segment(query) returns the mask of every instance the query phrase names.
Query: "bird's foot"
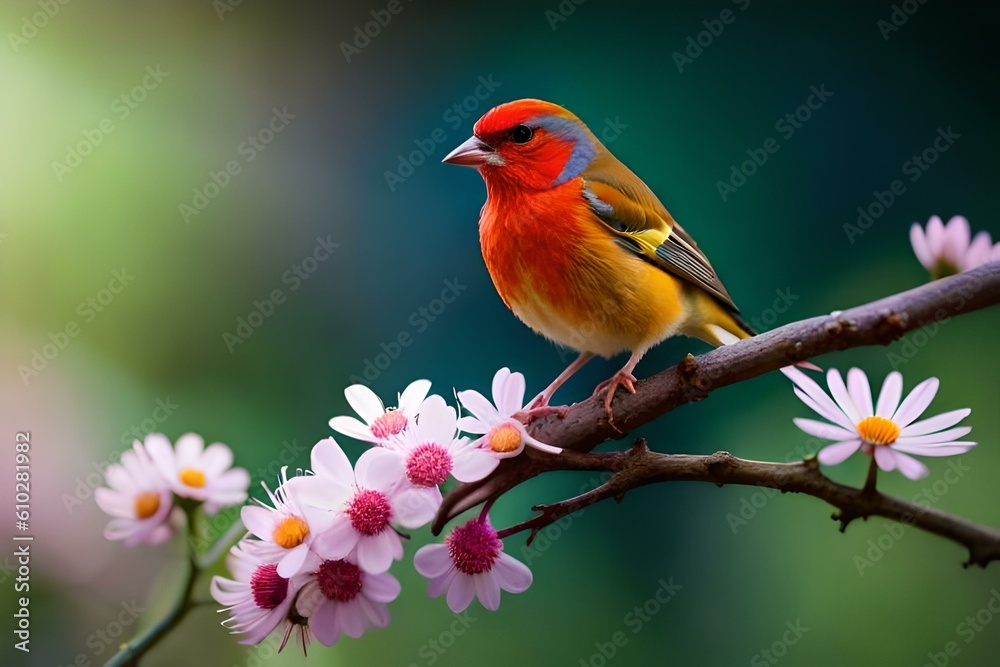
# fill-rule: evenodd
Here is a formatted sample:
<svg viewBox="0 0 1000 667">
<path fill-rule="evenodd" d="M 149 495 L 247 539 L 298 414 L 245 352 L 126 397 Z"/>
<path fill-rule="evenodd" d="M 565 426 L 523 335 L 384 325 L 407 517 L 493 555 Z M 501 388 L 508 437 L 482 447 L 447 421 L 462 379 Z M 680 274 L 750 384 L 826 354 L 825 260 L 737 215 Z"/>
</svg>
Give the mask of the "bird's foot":
<svg viewBox="0 0 1000 667">
<path fill-rule="evenodd" d="M 612 407 L 612 402 L 615 394 L 619 386 L 624 388 L 631 393 L 636 394 L 635 385 L 636 379 L 629 371 L 621 370 L 610 379 L 598 385 L 594 392 L 595 397 L 602 392 L 606 392 L 605 401 L 605 406 L 609 423 L 616 428 L 614 421 Z"/>
<path fill-rule="evenodd" d="M 551 406 L 546 403 L 540 403 L 537 399 L 523 409 L 523 410 L 513 413 L 512 418 L 522 422 L 527 425 L 538 419 L 550 416 L 554 414 L 562 418 L 570 411 L 570 406 Z"/>
</svg>

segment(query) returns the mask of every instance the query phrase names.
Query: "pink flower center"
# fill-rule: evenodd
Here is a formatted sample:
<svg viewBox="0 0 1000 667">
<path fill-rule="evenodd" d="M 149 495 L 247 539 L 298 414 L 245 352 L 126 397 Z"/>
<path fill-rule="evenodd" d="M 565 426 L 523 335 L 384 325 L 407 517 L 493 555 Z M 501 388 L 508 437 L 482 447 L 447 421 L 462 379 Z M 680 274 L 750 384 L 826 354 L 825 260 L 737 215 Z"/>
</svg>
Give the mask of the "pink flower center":
<svg viewBox="0 0 1000 667">
<path fill-rule="evenodd" d="M 463 526 L 457 527 L 445 540 L 450 556 L 458 570 L 469 575 L 479 574 L 490 571 L 502 550 L 502 542 L 498 539 L 496 531 L 487 523 L 473 520 Z"/>
<path fill-rule="evenodd" d="M 453 466 L 451 454 L 443 447 L 435 443 L 427 443 L 417 447 L 409 453 L 406 463 L 406 476 L 415 486 L 431 487 L 439 485 L 445 481 Z"/>
<path fill-rule="evenodd" d="M 408 418 L 401 412 L 397 410 L 389 410 L 374 420 L 370 426 L 370 429 L 374 437 L 381 440 L 400 433 L 408 426 Z"/>
<path fill-rule="evenodd" d="M 333 561 L 324 561 L 320 566 L 316 574 L 317 579 L 321 592 L 329 599 L 341 602 L 349 602 L 359 594 L 362 588 L 362 573 L 357 565 L 341 559 Z"/>
<path fill-rule="evenodd" d="M 273 609 L 282 603 L 286 598 L 288 589 L 288 579 L 284 578 L 277 574 L 277 564 L 265 564 L 257 567 L 251 577 L 250 586 L 256 607 L 263 609 Z"/>
<path fill-rule="evenodd" d="M 367 489 L 360 489 L 349 503 L 345 513 L 350 520 L 353 528 L 360 533 L 370 536 L 379 534 L 388 527 L 392 514 L 392 509 L 387 497 L 379 491 Z"/>
</svg>

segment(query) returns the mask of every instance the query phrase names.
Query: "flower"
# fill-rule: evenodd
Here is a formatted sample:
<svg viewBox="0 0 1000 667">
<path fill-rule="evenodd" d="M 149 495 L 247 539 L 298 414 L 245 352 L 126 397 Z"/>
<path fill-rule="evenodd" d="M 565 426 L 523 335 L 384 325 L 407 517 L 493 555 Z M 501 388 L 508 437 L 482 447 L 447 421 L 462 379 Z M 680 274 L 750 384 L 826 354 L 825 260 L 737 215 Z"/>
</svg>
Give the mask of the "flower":
<svg viewBox="0 0 1000 667">
<path fill-rule="evenodd" d="M 494 470 L 499 462 L 497 458 L 478 447 L 471 446 L 469 439 L 457 437 L 457 417 L 455 409 L 447 404 L 443 398 L 433 394 L 422 402 L 418 421 L 410 428 L 386 441 L 383 447 L 371 450 L 367 455 L 372 461 L 382 458 L 396 458 L 402 465 L 403 477 L 398 481 L 402 485 L 398 503 L 410 508 L 415 520 L 422 524 L 431 521 L 443 500 L 439 486 L 451 475 L 463 482 L 478 481 Z"/>
<path fill-rule="evenodd" d="M 233 453 L 229 447 L 221 443 L 214 443 L 205 449 L 203 437 L 193 433 L 185 434 L 179 438 L 174 449 L 165 435 L 154 432 L 146 437 L 146 446 L 150 456 L 169 483 L 175 494 L 181 497 L 203 502 L 205 514 L 214 515 L 220 508 L 241 504 L 246 500 L 250 479 L 249 473 L 244 468 L 230 468 L 233 462 Z"/>
<path fill-rule="evenodd" d="M 354 417 L 340 416 L 332 418 L 329 422 L 330 427 L 337 432 L 359 440 L 380 444 L 387 438 L 399 434 L 410 425 L 419 413 L 419 407 L 430 390 L 431 384 L 429 380 L 418 380 L 411 383 L 398 397 L 396 409 L 386 409 L 376 394 L 365 385 L 357 384 L 347 387 L 344 392 L 348 402 L 358 415 L 364 419 L 364 423 Z"/>
<path fill-rule="evenodd" d="M 260 549 L 261 542 L 244 539 L 231 549 L 226 564 L 234 579 L 217 576 L 213 577 L 210 587 L 212 597 L 224 607 L 220 612 L 230 612 L 230 617 L 221 624 L 235 634 L 243 634 L 240 644 L 258 644 L 280 625 L 288 621 L 286 639 L 292 628 L 290 617 L 298 591 L 307 580 L 305 575 L 289 578 L 280 575 L 276 564 L 266 561 L 266 553 Z"/>
<path fill-rule="evenodd" d="M 370 627 L 386 627 L 391 619 L 386 604 L 392 601 L 400 594 L 401 586 L 397 579 L 387 573 L 375 574 L 364 570 L 349 559 L 324 560 L 312 575 L 303 593 L 303 607 L 312 607 L 308 614 L 308 625 L 315 637 L 327 647 L 336 643 L 342 633 L 357 639 Z"/>
<path fill-rule="evenodd" d="M 300 501 L 299 492 L 302 477 L 287 479 L 286 473 L 287 467 L 283 467 L 280 474 L 278 488 L 272 493 L 265 483 L 260 483 L 270 498 L 271 507 L 263 504 L 243 506 L 240 519 L 250 532 L 262 541 L 259 550 L 276 564 L 278 574 L 286 578 L 310 570 L 319 564 L 320 558 L 311 549 L 317 535 L 328 529 L 334 518 L 330 513 L 305 505 Z"/>
<path fill-rule="evenodd" d="M 1000 243 L 993 245 L 990 233 L 981 230 L 970 242 L 971 233 L 969 223 L 965 217 L 953 216 L 945 226 L 939 216 L 932 216 L 927 223 L 926 231 L 917 223 L 913 224 L 910 231 L 911 243 L 915 254 L 920 262 L 931 274 L 934 279 L 969 270 L 988 262 L 1000 260 Z"/>
<path fill-rule="evenodd" d="M 181 519 L 179 512 L 173 514 L 173 497 L 168 483 L 151 459 L 142 442 L 135 440 L 133 448 L 122 453 L 119 464 L 109 465 L 104 474 L 109 488 L 101 487 L 95 489 L 94 497 L 99 507 L 113 517 L 103 532 L 108 540 L 123 540 L 125 545 L 130 547 L 142 543 L 159 544 L 170 538 Z"/>
<path fill-rule="evenodd" d="M 469 521 L 464 525 L 455 528 L 446 539 L 444 544 L 433 544 L 422 547 L 414 556 L 414 565 L 418 572 L 428 579 L 428 594 L 432 597 L 438 597 L 447 592 L 446 600 L 449 607 L 455 614 L 464 611 L 469 605 L 474 597 L 478 597 L 484 608 L 493 611 L 499 607 L 501 589 L 513 593 L 521 593 L 529 587 L 532 581 L 532 573 L 526 566 L 503 551 L 503 544 L 487 519 Z"/>
<path fill-rule="evenodd" d="M 494 376 L 492 387 L 493 404 L 478 392 L 473 390 L 458 392 L 458 400 L 473 415 L 459 419 L 458 426 L 464 432 L 481 435 L 472 445 L 490 453 L 497 458 L 508 458 L 520 454 L 526 444 L 546 452 L 559 453 L 562 449 L 542 443 L 528 434 L 524 424 L 511 416 L 523 409 L 525 386 L 524 376 L 518 372 L 513 373 L 507 368 L 501 368 Z"/>
<path fill-rule="evenodd" d="M 796 385 L 795 392 L 806 405 L 833 424 L 807 419 L 793 419 L 794 423 L 805 432 L 820 438 L 838 441 L 821 450 L 816 458 L 824 465 L 837 465 L 859 450 L 872 455 L 878 466 L 887 472 L 897 469 L 909 479 L 920 479 L 928 474 L 927 466 L 907 454 L 926 456 L 945 456 L 963 454 L 977 444 L 957 440 L 971 431 L 970 427 L 951 428 L 971 413 L 971 409 L 959 409 L 919 421 L 915 421 L 927 408 L 937 393 L 939 382 L 935 377 L 919 383 L 900 404 L 903 384 L 902 375 L 894 371 L 886 377 L 874 408 L 868 379 L 863 371 L 854 367 L 848 372 L 846 386 L 839 372 L 832 368 L 827 375 L 827 381 L 833 400 L 813 380 L 797 369 L 789 367 L 780 370 Z"/>
<path fill-rule="evenodd" d="M 402 539 L 390 524 L 396 523 L 408 528 L 416 528 L 426 523 L 419 509 L 400 502 L 401 489 L 399 483 L 405 473 L 402 460 L 396 457 L 378 457 L 378 449 L 367 450 L 358 460 L 356 469 L 352 469 L 350 461 L 333 438 L 328 438 L 316 444 L 310 454 L 314 475 L 296 479 L 300 487 L 300 502 L 333 512 L 330 525 L 313 543 L 313 550 L 327 560 L 352 558 L 368 573 L 384 573 L 394 561 L 403 557 Z"/>
</svg>

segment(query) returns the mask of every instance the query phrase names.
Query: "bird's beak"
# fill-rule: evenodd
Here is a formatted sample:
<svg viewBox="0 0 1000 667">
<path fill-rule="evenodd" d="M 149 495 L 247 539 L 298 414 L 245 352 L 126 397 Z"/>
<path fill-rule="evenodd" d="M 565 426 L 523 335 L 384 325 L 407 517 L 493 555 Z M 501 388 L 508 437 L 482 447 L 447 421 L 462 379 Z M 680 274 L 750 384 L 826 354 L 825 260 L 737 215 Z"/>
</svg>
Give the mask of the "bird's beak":
<svg viewBox="0 0 1000 667">
<path fill-rule="evenodd" d="M 452 164 L 477 167 L 491 161 L 491 158 L 496 155 L 494 151 L 490 146 L 473 136 L 457 147 L 443 158 L 442 162 Z"/>
</svg>

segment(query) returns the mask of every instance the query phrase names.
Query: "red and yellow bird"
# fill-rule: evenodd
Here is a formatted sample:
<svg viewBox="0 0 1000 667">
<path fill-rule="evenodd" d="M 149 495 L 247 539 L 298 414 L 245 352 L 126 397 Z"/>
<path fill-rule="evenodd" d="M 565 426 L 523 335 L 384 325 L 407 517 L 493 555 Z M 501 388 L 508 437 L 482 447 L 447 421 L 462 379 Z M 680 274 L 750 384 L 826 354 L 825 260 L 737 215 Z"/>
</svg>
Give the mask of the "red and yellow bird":
<svg viewBox="0 0 1000 667">
<path fill-rule="evenodd" d="M 527 406 L 529 419 L 565 409 L 548 406 L 555 390 L 595 355 L 610 357 L 626 350 L 632 353 L 624 367 L 594 392 L 607 389 L 605 404 L 610 420 L 612 399 L 619 385 L 635 393 L 633 370 L 648 349 L 672 335 L 685 334 L 717 346 L 754 336 L 704 253 L 644 182 L 609 152 L 580 119 L 561 106 L 540 100 L 524 99 L 494 107 L 475 123 L 473 136 L 446 156 L 443 162 L 477 167 L 485 182 L 488 196 L 480 217 L 480 239 L 483 258 L 499 295 L 516 316 L 533 330 L 580 353 L 578 358 Z"/>
</svg>

